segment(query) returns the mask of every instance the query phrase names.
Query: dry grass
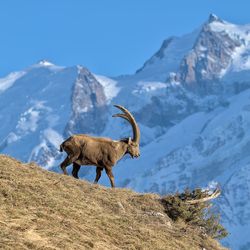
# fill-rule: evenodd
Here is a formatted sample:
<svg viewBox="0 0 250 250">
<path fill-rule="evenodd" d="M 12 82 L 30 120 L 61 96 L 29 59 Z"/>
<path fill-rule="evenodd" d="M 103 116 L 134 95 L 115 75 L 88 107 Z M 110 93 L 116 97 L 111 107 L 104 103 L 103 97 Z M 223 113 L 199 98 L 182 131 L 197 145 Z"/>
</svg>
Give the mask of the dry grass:
<svg viewBox="0 0 250 250">
<path fill-rule="evenodd" d="M 102 250 L 111 249 L 189 249 L 224 249 L 215 241 L 202 234 L 198 228 L 188 226 L 184 223 L 171 221 L 164 212 L 164 208 L 160 201 L 160 196 L 153 194 L 139 194 L 126 189 L 112 189 L 88 183 L 82 180 L 76 180 L 69 176 L 65 176 L 44 170 L 34 164 L 24 164 L 4 155 L 0 155 L 0 249 L 98 249 Z"/>
</svg>

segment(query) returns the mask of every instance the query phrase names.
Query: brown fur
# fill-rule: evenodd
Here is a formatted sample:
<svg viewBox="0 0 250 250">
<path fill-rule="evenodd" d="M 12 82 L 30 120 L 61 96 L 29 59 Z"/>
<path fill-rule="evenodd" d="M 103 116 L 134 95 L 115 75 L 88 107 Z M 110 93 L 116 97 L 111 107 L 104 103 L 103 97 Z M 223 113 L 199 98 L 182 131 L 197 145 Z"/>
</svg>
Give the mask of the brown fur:
<svg viewBox="0 0 250 250">
<path fill-rule="evenodd" d="M 132 158 L 140 156 L 139 147 L 139 136 L 135 139 L 131 140 L 130 138 L 122 139 L 118 141 L 113 140 L 108 138 L 98 137 L 93 137 L 88 135 L 82 134 L 76 134 L 78 135 L 73 135 L 63 142 L 60 146 L 60 151 L 65 151 L 68 155 L 65 160 L 61 163 L 61 167 L 64 173 L 67 174 L 66 167 L 73 163 L 73 168 L 72 175 L 76 178 L 78 178 L 78 172 L 81 165 L 91 165 L 96 166 L 96 177 L 94 182 L 97 183 L 101 176 L 102 171 L 104 168 L 110 180 L 112 188 L 114 185 L 114 177 L 112 172 L 112 168 L 116 163 L 119 160 L 126 154 L 129 153 Z M 117 105 L 118 108 L 122 108 L 128 112 L 126 120 L 130 121 L 132 115 L 128 111 L 122 107 Z M 139 134 L 139 128 L 135 124 L 137 130 L 137 134 Z M 133 128 L 134 130 L 133 124 L 131 124 Z"/>
</svg>

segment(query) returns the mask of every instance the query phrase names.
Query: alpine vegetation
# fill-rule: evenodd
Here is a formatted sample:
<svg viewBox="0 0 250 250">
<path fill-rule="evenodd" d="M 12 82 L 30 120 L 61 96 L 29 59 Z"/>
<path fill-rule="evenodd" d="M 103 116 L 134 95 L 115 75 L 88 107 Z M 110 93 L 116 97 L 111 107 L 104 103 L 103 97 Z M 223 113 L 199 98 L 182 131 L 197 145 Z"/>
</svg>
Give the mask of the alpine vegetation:
<svg viewBox="0 0 250 250">
<path fill-rule="evenodd" d="M 185 201 L 181 201 L 181 211 L 177 209 L 180 199 L 172 200 L 165 197 L 163 198 L 156 194 L 142 194 L 126 189 L 112 189 L 99 185 L 93 185 L 83 180 L 79 181 L 68 176 L 46 171 L 34 163 L 26 164 L 4 155 L 0 155 L 0 249 L 32 249 L 36 250 L 47 249 L 87 249 L 116 250 L 120 249 L 127 250 L 137 249 L 192 250 L 202 249 L 225 250 L 214 238 L 215 234 L 210 232 L 218 232 L 218 227 L 214 228 L 215 223 L 208 225 L 201 215 L 198 221 L 189 213 L 201 214 L 200 205 L 187 205 L 188 211 L 181 213 L 185 207 Z M 175 209 L 178 218 L 172 216 Z M 186 198 L 191 198 L 188 194 Z"/>
</svg>

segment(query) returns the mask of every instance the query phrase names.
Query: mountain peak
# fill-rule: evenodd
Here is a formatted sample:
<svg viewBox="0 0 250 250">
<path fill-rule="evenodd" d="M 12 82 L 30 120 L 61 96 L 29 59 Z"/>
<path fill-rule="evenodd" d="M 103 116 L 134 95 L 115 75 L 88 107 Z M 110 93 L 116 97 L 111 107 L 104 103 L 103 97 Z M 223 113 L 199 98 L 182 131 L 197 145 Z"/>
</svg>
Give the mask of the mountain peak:
<svg viewBox="0 0 250 250">
<path fill-rule="evenodd" d="M 37 64 L 41 66 L 54 66 L 54 64 L 47 60 L 44 59 L 39 61 L 38 62 Z"/>
<path fill-rule="evenodd" d="M 47 68 L 51 70 L 60 70 L 65 68 L 64 66 L 60 66 L 56 65 L 53 63 L 45 59 L 43 59 L 34 64 L 29 67 L 30 69 L 39 68 Z"/>
<path fill-rule="evenodd" d="M 219 17 L 212 13 L 209 15 L 208 22 L 208 23 L 217 22 L 222 22 L 223 24 L 223 20 L 219 18 Z"/>
</svg>

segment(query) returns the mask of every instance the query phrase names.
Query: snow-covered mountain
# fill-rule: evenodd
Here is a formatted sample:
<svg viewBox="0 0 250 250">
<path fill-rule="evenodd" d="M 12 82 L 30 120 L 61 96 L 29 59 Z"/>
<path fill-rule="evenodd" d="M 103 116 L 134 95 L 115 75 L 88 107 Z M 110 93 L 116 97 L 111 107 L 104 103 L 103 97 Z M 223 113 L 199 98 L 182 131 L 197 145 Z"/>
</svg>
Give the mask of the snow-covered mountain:
<svg viewBox="0 0 250 250">
<path fill-rule="evenodd" d="M 205 187 L 217 183 L 221 185 L 223 193 L 216 203 L 221 212 L 223 222 L 231 234 L 224 242 L 233 249 L 250 249 L 250 241 L 247 236 L 250 229 L 250 82 L 250 25 L 235 25 L 222 20 L 214 15 L 210 15 L 209 19 L 196 30 L 181 37 L 172 37 L 165 40 L 158 52 L 149 59 L 135 74 L 111 78 L 94 74 L 82 66 L 64 67 L 57 66 L 47 61 L 42 61 L 22 71 L 12 73 L 0 80 L 0 152 L 11 155 L 25 161 L 35 161 L 46 168 L 60 171 L 58 167 L 64 156 L 58 152 L 58 145 L 71 133 L 85 133 L 108 136 L 116 139 L 132 134 L 131 127 L 121 119 L 113 119 L 110 115 L 118 111 L 111 105 L 115 103 L 123 105 L 133 112 L 140 126 L 142 135 L 141 148 L 141 158 L 134 160 L 125 157 L 114 169 L 117 185 L 129 187 L 139 191 L 158 192 L 162 194 L 199 186 Z M 93 181 L 95 172 L 93 168 L 81 168 L 81 176 Z M 107 178 L 103 175 L 101 183 L 108 184 Z"/>
<path fill-rule="evenodd" d="M 0 95 L 0 122 L 1 126 L 0 139 L 0 152 L 12 155 L 24 161 L 35 161 L 48 168 L 54 166 L 54 162 L 57 158 L 58 154 L 58 148 L 64 137 L 72 133 L 79 133 L 84 130 L 87 133 L 97 133 L 102 130 L 108 117 L 106 99 L 103 87 L 87 69 L 80 66 L 66 68 L 56 66 L 46 61 L 42 61 L 20 72 L 15 72 L 0 80 L 0 90 L 2 91 Z"/>
</svg>

